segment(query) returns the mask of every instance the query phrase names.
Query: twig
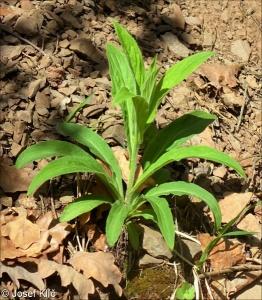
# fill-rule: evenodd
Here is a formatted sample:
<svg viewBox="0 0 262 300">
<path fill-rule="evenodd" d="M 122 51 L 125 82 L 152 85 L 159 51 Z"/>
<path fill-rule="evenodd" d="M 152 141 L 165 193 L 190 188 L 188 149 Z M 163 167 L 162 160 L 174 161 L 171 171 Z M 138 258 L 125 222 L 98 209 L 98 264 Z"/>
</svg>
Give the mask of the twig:
<svg viewBox="0 0 262 300">
<path fill-rule="evenodd" d="M 7 28 L 4 25 L 0 24 L 0 29 L 16 37 L 21 40 L 30 45 L 38 51 L 43 55 L 47 55 L 46 54 L 42 49 L 38 47 L 28 40 L 22 37 L 18 34 Z"/>
<path fill-rule="evenodd" d="M 239 129 L 243 116 L 243 114 L 245 106 L 246 101 L 247 93 L 248 84 L 247 83 L 244 91 L 243 102 L 243 103 L 241 107 L 241 109 L 238 122 L 237 124 L 236 131 L 237 133 L 239 130 Z"/>
<path fill-rule="evenodd" d="M 243 271 L 258 270 L 262 270 L 260 265 L 256 265 L 247 264 L 243 265 L 233 266 L 233 267 L 220 270 L 213 271 L 205 273 L 200 274 L 198 275 L 199 279 L 203 279 L 209 277 L 211 277 L 217 275 L 225 274 L 234 272 L 239 271 Z"/>
</svg>

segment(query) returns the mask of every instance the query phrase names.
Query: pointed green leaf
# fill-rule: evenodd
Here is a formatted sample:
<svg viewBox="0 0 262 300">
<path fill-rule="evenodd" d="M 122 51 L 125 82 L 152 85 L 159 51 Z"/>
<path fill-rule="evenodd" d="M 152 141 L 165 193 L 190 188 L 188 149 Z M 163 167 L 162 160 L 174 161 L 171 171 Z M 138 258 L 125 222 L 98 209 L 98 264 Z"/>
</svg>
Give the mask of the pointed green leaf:
<svg viewBox="0 0 262 300">
<path fill-rule="evenodd" d="M 157 223 L 164 238 L 166 242 L 170 249 L 174 249 L 175 233 L 175 229 L 172 214 L 167 201 L 163 198 L 155 197 L 146 197 L 147 200 L 151 205 L 157 217 Z"/>
<path fill-rule="evenodd" d="M 130 92 L 136 94 L 137 89 L 134 74 L 130 66 L 126 56 L 122 51 L 115 46 L 110 44 L 106 44 L 106 50 L 109 63 L 110 79 L 111 77 L 112 85 L 112 94 L 113 98 L 114 98 L 116 94 L 122 87 L 126 87 Z"/>
<path fill-rule="evenodd" d="M 133 248 L 133 249 L 138 250 L 140 245 L 139 234 L 136 224 L 132 223 L 128 223 L 127 226 L 128 238 L 130 243 Z"/>
<path fill-rule="evenodd" d="M 164 153 L 172 149 L 180 147 L 183 143 L 191 138 L 195 135 L 200 133 L 217 118 L 215 117 L 217 116 L 197 110 L 186 114 L 178 118 L 162 129 L 159 133 L 154 136 L 147 146 L 144 153 L 142 158 L 141 163 L 145 170 L 154 162 Z"/>
<path fill-rule="evenodd" d="M 152 209 L 142 209 L 144 210 L 133 213 L 132 214 L 130 217 L 131 218 L 138 218 L 143 217 L 144 219 L 151 220 L 157 223 L 157 217 L 155 213 Z"/>
<path fill-rule="evenodd" d="M 111 182 L 104 170 L 102 166 L 91 156 L 86 155 L 84 156 L 67 156 L 59 158 L 56 160 L 51 162 L 42 169 L 36 176 L 31 183 L 28 189 L 28 194 L 30 194 L 38 188 L 42 184 L 46 181 L 55 177 L 61 175 L 79 172 L 89 172 L 97 174 L 103 181 Z"/>
<path fill-rule="evenodd" d="M 193 157 L 209 160 L 220 163 L 232 168 L 245 178 L 247 178 L 243 170 L 239 164 L 235 160 L 225 153 L 207 146 L 193 146 L 185 148 L 173 149 L 167 152 L 160 157 L 157 161 L 150 165 L 138 179 L 135 185 L 132 190 L 134 193 L 142 183 L 153 174 L 158 170 L 164 166 L 174 161 L 179 161 L 182 159 Z"/>
<path fill-rule="evenodd" d="M 127 57 L 134 74 L 135 74 L 136 81 L 138 85 L 138 87 L 141 87 L 144 81 L 145 71 L 144 63 L 143 61 L 142 54 L 134 38 L 121 26 L 115 21 L 113 21 L 114 26 L 118 37 L 121 44 Z"/>
<path fill-rule="evenodd" d="M 119 193 L 122 197 L 123 194 L 122 177 L 120 168 L 116 159 L 111 149 L 102 137 L 89 128 L 77 124 L 69 123 L 62 123 L 57 126 L 64 132 L 64 133 L 73 138 L 80 143 L 88 147 L 93 154 L 95 155 L 101 160 L 108 164 L 108 165 L 111 170 L 115 175 L 112 180 L 116 180 L 116 184 L 118 188 Z"/>
<path fill-rule="evenodd" d="M 144 134 L 147 117 L 148 111 L 148 104 L 144 98 L 140 96 L 136 96 L 132 98 L 132 99 L 136 115 L 134 120 L 132 121 L 137 123 L 137 132 L 135 132 L 136 137 L 139 144 L 142 142 L 143 138 L 143 134 Z"/>
<path fill-rule="evenodd" d="M 131 98 L 135 96 L 134 94 L 129 91 L 126 87 L 123 87 L 118 90 L 120 91 L 117 91 L 116 96 L 115 94 L 114 100 L 112 104 L 114 106 L 121 103 L 126 100 Z"/>
<path fill-rule="evenodd" d="M 121 232 L 122 228 L 130 210 L 130 206 L 126 205 L 123 201 L 117 200 L 112 206 L 108 215 L 106 223 L 106 233 L 107 241 L 110 246 L 113 246 L 117 240 Z"/>
<path fill-rule="evenodd" d="M 19 156 L 16 161 L 16 168 L 20 168 L 29 163 L 40 159 L 56 156 L 65 156 L 69 155 L 82 156 L 88 155 L 84 150 L 77 146 L 71 143 L 63 141 L 45 141 L 31 146 L 22 152 Z"/>
<path fill-rule="evenodd" d="M 146 100 L 150 105 L 151 98 L 153 97 L 156 86 L 156 83 L 159 71 L 160 71 L 160 67 L 156 69 L 156 64 L 157 56 L 155 56 L 146 74 L 144 82 L 141 89 L 141 94 Z"/>
<path fill-rule="evenodd" d="M 67 222 L 77 217 L 82 214 L 90 211 L 102 204 L 106 203 L 108 204 L 112 204 L 112 201 L 104 195 L 101 195 L 93 194 L 91 195 L 84 195 L 78 198 L 74 201 L 66 206 L 62 214 L 59 219 L 60 222 Z"/>
<path fill-rule="evenodd" d="M 65 122 L 70 122 L 71 120 L 79 110 L 85 106 L 91 99 L 94 94 L 94 91 L 93 93 L 89 95 L 86 99 L 70 112 L 70 113 L 65 120 Z"/>
<path fill-rule="evenodd" d="M 214 216 L 215 224 L 215 231 L 219 229 L 221 225 L 221 219 L 222 217 L 220 208 L 217 201 L 213 195 L 204 189 L 192 183 L 182 182 L 173 182 L 165 183 L 151 189 L 144 195 L 146 198 L 151 197 L 157 197 L 171 194 L 179 196 L 183 195 L 187 195 L 198 198 L 204 201 L 208 205 Z"/>
<path fill-rule="evenodd" d="M 149 108 L 150 113 L 148 121 L 149 124 L 154 120 L 157 109 L 160 103 L 164 97 L 170 90 L 181 82 L 189 75 L 197 69 L 202 63 L 213 55 L 214 55 L 214 52 L 202 52 L 193 55 L 184 59 L 176 64 L 166 71 L 166 72 L 162 77 L 158 83 L 156 87 L 154 95 L 154 99 L 152 99 L 150 109 Z"/>
</svg>

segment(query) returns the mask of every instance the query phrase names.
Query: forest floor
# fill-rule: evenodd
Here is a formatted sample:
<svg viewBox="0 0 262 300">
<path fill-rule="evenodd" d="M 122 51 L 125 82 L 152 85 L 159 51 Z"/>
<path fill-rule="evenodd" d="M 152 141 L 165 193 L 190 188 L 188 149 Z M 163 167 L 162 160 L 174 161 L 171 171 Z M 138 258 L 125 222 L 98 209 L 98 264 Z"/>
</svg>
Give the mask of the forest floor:
<svg viewBox="0 0 262 300">
<path fill-rule="evenodd" d="M 103 261 L 107 278 L 103 279 L 93 271 L 87 276 L 97 279 L 82 283 L 84 268 L 81 263 L 86 257 L 69 258 L 68 240 L 74 247 L 77 243 L 72 224 L 58 228 L 57 222 L 50 230 L 50 225 L 68 203 L 72 201 L 76 193 L 73 175 L 58 178 L 44 185 L 32 196 L 27 197 L 26 192 L 32 179 L 50 160 L 45 158 L 17 171 L 14 165 L 17 157 L 28 146 L 42 141 L 65 139 L 54 129 L 57 123 L 63 121 L 70 111 L 94 91 L 93 99 L 74 117 L 73 122 L 92 126 L 112 146 L 123 145 L 125 141 L 123 123 L 118 108 L 112 108 L 111 85 L 105 47 L 108 42 L 118 44 L 111 19 L 116 20 L 134 36 L 140 47 L 147 65 L 157 53 L 157 63 L 163 72 L 183 58 L 202 51 L 216 51 L 215 55 L 173 90 L 169 94 L 160 105 L 155 122 L 160 129 L 185 113 L 198 109 L 216 115 L 216 121 L 201 134 L 190 140 L 190 145 L 207 145 L 227 153 L 238 161 L 247 175 L 247 180 L 243 179 L 232 170 L 218 164 L 195 159 L 186 160 L 169 166 L 174 180 L 180 179 L 196 183 L 211 192 L 219 201 L 223 216 L 223 223 L 227 223 L 244 208 L 262 199 L 261 166 L 261 51 L 261 0 L 230 1 L 184 0 L 171 1 L 163 0 L 117 0 L 48 0 L 2 0 L 0 6 L 0 197 L 2 250 L 0 275 L 2 279 L 0 290 L 8 290 L 9 296 L 2 293 L 2 299 L 23 299 L 24 294 L 17 298 L 11 295 L 11 290 L 34 292 L 34 288 L 54 290 L 56 299 L 76 299 L 77 293 L 81 299 L 95 287 L 94 299 L 121 299 L 112 290 L 119 294 L 124 289 L 122 299 L 170 299 L 172 293 L 190 272 L 182 263 L 177 275 L 172 262 L 180 262 L 179 257 L 161 260 L 160 264 L 153 260 L 144 266 L 137 257 L 138 272 L 119 283 L 120 271 L 124 277 L 127 247 L 123 238 L 120 244 L 121 251 L 115 247 L 100 253 L 114 256 L 121 271 L 111 262 L 111 256 L 98 256 L 97 260 Z M 208 279 L 214 299 L 261 299 L 261 271 L 253 267 Z M 241 246 L 241 253 L 224 253 L 235 256 L 243 263 L 261 266 L 261 205 L 247 212 L 235 224 L 237 229 L 258 232 L 249 239 L 245 238 L 234 242 Z M 206 209 L 195 198 L 177 203 L 176 218 L 178 229 L 193 236 L 206 232 Z M 106 250 L 105 238 L 97 218 L 88 228 L 93 251 Z M 30 241 L 26 240 L 26 232 L 37 234 Z M 100 235 L 94 239 L 95 227 L 99 227 Z M 204 290 L 204 299 L 211 299 L 208 291 Z M 115 288 L 108 292 L 105 287 L 109 284 Z M 21 227 L 21 237 L 17 233 L 17 226 Z M 193 260 L 193 254 L 189 248 L 188 255 Z M 63 277 L 64 272 L 71 275 L 67 278 Z M 49 237 L 43 242 L 42 235 Z M 223 266 L 225 255 L 220 262 Z M 34 299 L 40 298 L 39 292 Z M 195 246 L 187 244 L 187 248 Z"/>
</svg>

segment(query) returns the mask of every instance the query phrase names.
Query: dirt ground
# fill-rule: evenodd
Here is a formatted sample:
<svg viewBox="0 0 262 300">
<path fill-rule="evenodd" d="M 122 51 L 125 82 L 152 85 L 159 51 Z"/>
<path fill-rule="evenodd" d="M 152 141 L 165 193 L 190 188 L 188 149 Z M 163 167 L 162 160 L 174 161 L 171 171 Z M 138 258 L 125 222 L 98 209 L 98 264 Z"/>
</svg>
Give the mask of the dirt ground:
<svg viewBox="0 0 262 300">
<path fill-rule="evenodd" d="M 219 0 L 215 1 L 199 0 L 174 1 L 158 0 L 147 1 L 111 0 L 52 0 L 48 1 L 32 0 L 3 0 L 0 4 L 0 170 L 0 209 L 23 206 L 27 209 L 35 209 L 43 212 L 51 209 L 51 197 L 54 204 L 53 208 L 59 214 L 67 203 L 72 201 L 74 193 L 73 177 L 60 178 L 54 181 L 52 188 L 46 183 L 34 196 L 26 197 L 26 191 L 31 179 L 49 160 L 45 159 L 31 164 L 19 171 L 15 170 L 14 164 L 18 155 L 28 146 L 42 141 L 62 139 L 55 129 L 55 125 L 65 119 L 69 112 L 86 98 L 92 91 L 96 93 L 84 109 L 77 114 L 73 122 L 88 124 L 94 128 L 112 145 L 122 145 L 125 139 L 122 122 L 117 108 L 112 108 L 110 91 L 111 87 L 105 51 L 106 42 L 117 44 L 116 37 L 111 20 L 115 19 L 129 31 L 137 40 L 147 64 L 151 62 L 154 55 L 158 54 L 157 64 L 165 71 L 182 58 L 203 51 L 216 51 L 215 55 L 204 65 L 171 92 L 160 106 L 155 123 L 161 128 L 185 113 L 197 109 L 212 113 L 217 116 L 217 120 L 200 135 L 192 139 L 189 143 L 211 146 L 229 154 L 239 162 L 246 172 L 248 179 L 244 180 L 231 170 L 220 165 L 194 159 L 171 165 L 174 180 L 181 178 L 190 182 L 195 182 L 213 193 L 218 200 L 224 200 L 229 195 L 233 195 L 226 204 L 225 211 L 233 218 L 235 211 L 235 201 L 241 202 L 248 192 L 249 200 L 243 204 L 239 204 L 243 209 L 251 200 L 252 204 L 262 198 L 261 173 L 261 56 L 261 0 Z M 260 217 L 261 213 L 252 212 L 252 217 L 256 218 L 242 224 L 241 230 L 258 231 L 261 239 Z M 250 290 L 246 297 L 236 299 L 259 299 L 256 291 Z M 182 230 L 194 231 L 196 227 L 191 228 L 188 224 L 181 224 Z M 161 295 L 146 295 L 152 299 L 163 299 Z M 144 299 L 138 295 L 131 295 L 129 299 Z"/>
</svg>

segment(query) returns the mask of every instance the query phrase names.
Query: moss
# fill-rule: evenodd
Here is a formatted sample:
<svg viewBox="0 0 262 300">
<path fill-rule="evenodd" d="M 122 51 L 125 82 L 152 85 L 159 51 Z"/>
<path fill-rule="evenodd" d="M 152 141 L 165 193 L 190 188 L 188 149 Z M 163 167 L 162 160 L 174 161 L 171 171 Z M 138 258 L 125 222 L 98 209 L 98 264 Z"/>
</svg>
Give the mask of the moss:
<svg viewBox="0 0 262 300">
<path fill-rule="evenodd" d="M 171 295 L 174 290 L 175 286 L 174 287 L 175 281 L 175 273 L 173 268 L 168 265 L 163 266 L 145 269 L 141 271 L 134 271 L 129 275 L 130 279 L 128 282 L 127 287 L 125 291 L 125 295 L 126 295 L 128 299 L 144 300 L 147 299 L 153 300 L 168 299 Z"/>
</svg>

